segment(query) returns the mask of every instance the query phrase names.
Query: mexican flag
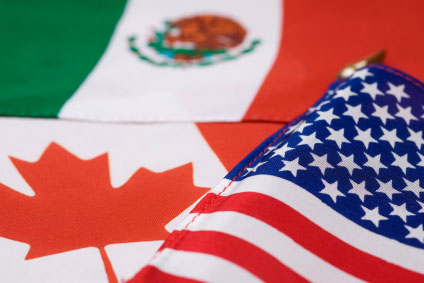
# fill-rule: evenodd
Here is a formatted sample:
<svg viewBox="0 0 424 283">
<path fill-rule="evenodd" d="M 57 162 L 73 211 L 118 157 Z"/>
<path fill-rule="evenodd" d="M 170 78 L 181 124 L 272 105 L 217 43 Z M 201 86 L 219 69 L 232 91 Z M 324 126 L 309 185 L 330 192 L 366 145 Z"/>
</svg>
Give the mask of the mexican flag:
<svg viewBox="0 0 424 283">
<path fill-rule="evenodd" d="M 2 4 L 1 25 L 6 28 L 2 34 L 0 80 L 0 114 L 7 116 L 52 117 L 92 121 L 125 122 L 189 121 L 204 122 L 253 120 L 287 122 L 311 106 L 343 67 L 383 48 L 387 51 L 387 63 L 408 71 L 421 79 L 423 59 L 412 55 L 420 53 L 424 46 L 424 40 L 419 37 L 423 23 L 421 1 L 357 1 L 353 4 L 330 0 L 320 2 L 287 0 L 253 1 L 171 1 L 167 0 L 153 1 L 136 0 L 120 1 L 44 1 L 8 1 Z"/>
</svg>

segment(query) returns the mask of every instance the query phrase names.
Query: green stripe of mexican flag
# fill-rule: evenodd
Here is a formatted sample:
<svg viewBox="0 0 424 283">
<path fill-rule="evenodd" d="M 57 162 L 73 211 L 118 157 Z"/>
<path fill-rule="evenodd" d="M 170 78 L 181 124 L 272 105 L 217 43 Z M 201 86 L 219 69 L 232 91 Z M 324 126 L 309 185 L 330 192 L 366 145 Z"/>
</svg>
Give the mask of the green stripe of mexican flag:
<svg viewBox="0 0 424 283">
<path fill-rule="evenodd" d="M 193 0 L 175 1 L 168 0 L 152 1 L 145 0 L 111 1 L 25 1 L 4 2 L 0 14 L 0 24 L 7 29 L 2 33 L 0 79 L 0 115 L 15 116 L 48 117 L 101 121 L 240 121 L 244 115 L 270 69 L 277 54 L 281 35 L 282 4 L 280 0 L 266 1 L 219 0 L 206 2 Z"/>
<path fill-rule="evenodd" d="M 0 63 L 0 115 L 13 116 L 25 116 L 56 117 L 64 103 L 69 99 L 92 70 L 104 51 L 125 6 L 125 0 L 103 0 L 83 1 L 67 0 L 61 1 L 47 0 L 39 1 L 23 0 L 21 1 L 2 1 L 0 12 L 0 23 L 2 30 L 0 49 L 1 58 Z"/>
</svg>

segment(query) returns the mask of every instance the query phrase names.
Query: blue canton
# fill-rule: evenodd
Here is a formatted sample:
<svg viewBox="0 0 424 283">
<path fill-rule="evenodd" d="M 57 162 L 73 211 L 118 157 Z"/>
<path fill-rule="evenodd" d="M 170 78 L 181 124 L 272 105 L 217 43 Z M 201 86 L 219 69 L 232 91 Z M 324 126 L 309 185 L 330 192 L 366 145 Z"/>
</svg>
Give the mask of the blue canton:
<svg viewBox="0 0 424 283">
<path fill-rule="evenodd" d="M 348 80 L 335 82 L 324 95 L 322 99 L 300 118 L 296 124 L 282 129 L 267 140 L 238 165 L 226 178 L 233 179 L 260 151 L 265 151 L 264 155 L 248 167 L 237 180 L 260 174 L 268 174 L 289 180 L 310 192 L 331 208 L 363 227 L 384 236 L 414 247 L 424 248 L 424 141 L 423 137 L 424 121 L 424 85 L 411 77 L 398 71 L 382 65 L 372 65 L 355 72 Z M 277 136 L 281 136 L 273 145 L 267 148 L 270 142 Z"/>
</svg>

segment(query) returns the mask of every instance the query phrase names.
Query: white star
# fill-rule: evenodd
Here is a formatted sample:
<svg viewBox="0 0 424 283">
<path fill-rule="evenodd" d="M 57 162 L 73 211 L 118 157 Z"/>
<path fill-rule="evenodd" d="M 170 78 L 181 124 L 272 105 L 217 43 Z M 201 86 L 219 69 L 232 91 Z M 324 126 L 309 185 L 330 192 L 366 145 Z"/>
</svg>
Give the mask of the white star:
<svg viewBox="0 0 424 283">
<path fill-rule="evenodd" d="M 303 123 L 300 125 L 299 126 L 296 130 L 296 132 L 302 133 L 305 128 L 312 125 L 312 123 L 305 123 L 307 122 Z"/>
<path fill-rule="evenodd" d="M 407 168 L 411 168 L 414 169 L 415 167 L 410 164 L 407 160 L 408 157 L 406 152 L 403 156 L 398 155 L 394 152 L 392 152 L 395 159 L 396 160 L 392 162 L 391 166 L 395 166 L 399 167 L 406 175 Z"/>
<path fill-rule="evenodd" d="M 288 127 L 288 128 L 285 134 L 287 135 L 288 134 L 292 132 L 298 128 L 305 120 L 300 120 L 298 121 L 294 124 Z"/>
<path fill-rule="evenodd" d="M 339 118 L 338 116 L 334 115 L 334 109 L 332 108 L 325 111 L 317 111 L 317 114 L 320 116 L 316 118 L 315 122 L 322 120 L 326 121 L 330 126 L 332 121 L 333 120 Z"/>
<path fill-rule="evenodd" d="M 424 192 L 424 189 L 420 187 L 419 180 L 419 179 L 416 180 L 412 182 L 404 178 L 402 179 L 406 182 L 406 187 L 402 190 L 407 191 L 409 191 L 413 193 L 419 198 L 420 198 L 420 193 Z"/>
<path fill-rule="evenodd" d="M 402 141 L 401 139 L 397 137 L 396 130 L 397 129 L 394 129 L 390 131 L 382 127 L 383 134 L 384 135 L 379 138 L 381 140 L 387 141 L 391 146 L 393 148 L 395 147 L 395 143 L 397 142 L 402 143 Z"/>
<path fill-rule="evenodd" d="M 413 120 L 418 120 L 411 112 L 411 106 L 403 108 L 402 106 L 398 105 L 399 109 L 399 111 L 394 115 L 397 117 L 404 119 L 407 125 L 408 124 L 409 126 L 410 121 Z"/>
<path fill-rule="evenodd" d="M 259 163 L 255 165 L 255 166 L 251 168 L 247 168 L 246 171 L 247 171 L 244 176 L 248 175 L 251 172 L 256 172 L 256 171 L 258 168 L 259 167 L 267 162 L 259 162 Z"/>
<path fill-rule="evenodd" d="M 279 143 L 273 146 L 269 146 L 267 149 L 267 152 L 263 155 L 265 156 L 272 152 L 281 145 L 282 142 Z"/>
<path fill-rule="evenodd" d="M 328 128 L 329 132 L 330 130 L 330 135 L 325 139 L 335 141 L 336 143 L 341 150 L 342 142 L 349 143 L 349 139 L 348 141 L 344 136 L 344 128 L 342 128 L 339 130 L 335 130 L 331 128 Z"/>
<path fill-rule="evenodd" d="M 345 195 L 337 189 L 337 184 L 336 180 L 335 182 L 331 184 L 327 183 L 324 179 L 322 179 L 324 186 L 324 188 L 319 192 L 321 193 L 330 196 L 334 203 L 338 202 L 337 201 L 337 197 L 345 197 Z"/>
<path fill-rule="evenodd" d="M 386 92 L 389 94 L 391 94 L 395 96 L 399 103 L 400 102 L 402 98 L 407 98 L 410 96 L 404 92 L 405 85 L 400 85 L 396 86 L 388 82 L 389 87 L 390 89 Z"/>
<path fill-rule="evenodd" d="M 351 91 L 351 87 L 349 86 L 343 89 L 339 89 L 336 91 L 336 95 L 334 95 L 333 99 L 338 98 L 342 98 L 346 101 L 348 101 L 349 97 L 355 95 L 357 95 L 357 93 Z"/>
<path fill-rule="evenodd" d="M 417 200 L 417 202 L 421 207 L 421 209 L 417 212 L 420 213 L 424 213 L 424 203 Z"/>
<path fill-rule="evenodd" d="M 364 202 L 365 196 L 368 195 L 372 196 L 372 193 L 365 189 L 365 181 L 364 181 L 361 183 L 357 184 L 357 183 L 353 181 L 353 188 L 348 191 L 348 193 L 355 194 L 357 195 L 362 202 Z"/>
<path fill-rule="evenodd" d="M 318 107 L 316 106 L 311 106 L 306 112 L 307 115 L 311 114 L 311 113 L 316 111 Z"/>
<path fill-rule="evenodd" d="M 406 139 L 408 140 L 415 143 L 419 151 L 424 142 L 424 141 L 422 137 L 422 131 L 418 131 L 416 132 L 409 128 L 407 128 L 410 134 L 410 136 Z"/>
<path fill-rule="evenodd" d="M 288 146 L 288 142 L 286 143 L 282 146 L 279 148 L 275 150 L 274 151 L 272 156 L 270 157 L 272 158 L 276 156 L 282 156 L 280 157 L 285 158 L 285 154 L 289 151 L 295 149 L 293 148 Z"/>
<path fill-rule="evenodd" d="M 420 158 L 420 162 L 415 166 L 419 166 L 424 167 L 424 155 L 423 155 L 418 152 L 417 153 Z"/>
<path fill-rule="evenodd" d="M 384 93 L 379 90 L 376 82 L 371 84 L 370 84 L 363 82 L 362 81 L 363 89 L 361 89 L 362 94 L 363 93 L 366 93 L 370 95 L 374 101 L 376 97 L 378 95 L 384 95 L 382 94 Z"/>
<path fill-rule="evenodd" d="M 331 100 L 325 100 L 323 101 L 314 108 L 316 109 L 320 109 L 325 105 L 331 102 L 329 101 Z"/>
<path fill-rule="evenodd" d="M 377 206 L 373 209 L 372 210 L 367 208 L 366 207 L 361 205 L 362 208 L 366 215 L 362 216 L 361 220 L 367 220 L 371 221 L 378 229 L 379 223 L 379 222 L 383 220 L 387 220 L 388 218 L 383 216 L 379 214 L 378 210 L 378 206 Z"/>
<path fill-rule="evenodd" d="M 410 212 L 406 209 L 406 203 L 405 203 L 401 205 L 397 205 L 390 203 L 388 203 L 392 206 L 393 210 L 390 214 L 390 215 L 394 215 L 400 217 L 406 224 L 407 220 L 407 216 L 412 216 L 415 214 Z"/>
<path fill-rule="evenodd" d="M 373 76 L 373 74 L 371 72 L 370 73 L 366 67 L 365 69 L 363 69 L 355 71 L 351 77 L 351 79 L 358 78 L 362 79 L 360 80 L 365 80 L 367 76 Z"/>
<path fill-rule="evenodd" d="M 307 136 L 305 135 L 300 135 L 298 136 L 302 139 L 301 140 L 297 146 L 301 145 L 305 145 L 309 146 L 313 151 L 314 149 L 316 144 L 323 143 L 323 142 L 316 137 L 316 132 L 314 132 Z"/>
<path fill-rule="evenodd" d="M 369 118 L 361 111 L 361 104 L 360 104 L 356 106 L 346 105 L 348 109 L 348 110 L 343 113 L 343 115 L 352 117 L 355 122 L 357 124 L 360 118 L 365 118 L 365 119 Z"/>
<path fill-rule="evenodd" d="M 366 153 L 364 152 L 367 158 L 367 162 L 362 165 L 365 166 L 370 167 L 378 174 L 379 174 L 379 170 L 387 167 L 381 163 L 381 155 L 379 154 L 375 155 L 377 156 L 372 157 Z"/>
<path fill-rule="evenodd" d="M 379 182 L 379 188 L 375 191 L 377 192 L 385 194 L 391 201 L 393 198 L 393 194 L 401 194 L 400 192 L 393 188 L 392 181 L 393 180 L 391 180 L 386 183 L 383 182 L 377 179 L 378 184 Z"/>
<path fill-rule="evenodd" d="M 366 149 L 368 149 L 368 147 L 371 142 L 378 143 L 371 135 L 371 128 L 367 129 L 368 130 L 363 131 L 358 127 L 355 126 L 356 130 L 357 130 L 358 134 L 354 139 L 363 143 Z"/>
<path fill-rule="evenodd" d="M 335 168 L 330 164 L 328 163 L 327 158 L 327 154 L 322 155 L 324 156 L 319 156 L 311 152 L 311 154 L 314 160 L 309 164 L 307 165 L 310 166 L 318 167 L 323 175 L 325 174 L 325 170 Z"/>
<path fill-rule="evenodd" d="M 289 171 L 295 177 L 297 176 L 297 172 L 300 170 L 307 170 L 306 168 L 299 164 L 299 157 L 297 157 L 297 158 L 291 161 L 289 161 L 285 160 L 284 163 L 285 165 L 278 171 Z"/>
<path fill-rule="evenodd" d="M 370 116 L 376 116 L 374 117 L 380 118 L 384 125 L 385 124 L 386 124 L 387 119 L 395 119 L 393 116 L 388 113 L 388 105 L 381 107 L 376 104 L 374 104 L 375 112 Z"/>
<path fill-rule="evenodd" d="M 341 153 L 340 154 L 341 160 L 337 165 L 341 167 L 345 167 L 349 172 L 352 176 L 354 168 L 355 169 L 361 169 L 354 161 L 354 154 L 350 155 L 351 156 L 346 156 Z"/>
<path fill-rule="evenodd" d="M 406 238 L 414 238 L 421 242 L 422 243 L 424 243 L 424 233 L 423 224 L 420 224 L 415 228 L 405 225 L 405 227 L 408 231 L 409 232 L 407 236 L 406 234 Z"/>
</svg>

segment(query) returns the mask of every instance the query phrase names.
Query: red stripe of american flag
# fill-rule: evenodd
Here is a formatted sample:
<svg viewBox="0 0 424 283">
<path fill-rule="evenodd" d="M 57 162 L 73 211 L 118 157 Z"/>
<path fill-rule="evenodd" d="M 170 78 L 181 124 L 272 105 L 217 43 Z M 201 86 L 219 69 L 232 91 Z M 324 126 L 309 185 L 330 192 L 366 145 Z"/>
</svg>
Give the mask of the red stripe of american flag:
<svg viewBox="0 0 424 283">
<path fill-rule="evenodd" d="M 398 282 L 402 281 L 413 282 L 424 282 L 424 275 L 413 272 L 364 252 L 348 244 L 329 233 L 293 209 L 282 202 L 271 197 L 261 194 L 253 192 L 245 192 L 223 197 L 210 193 L 204 197 L 200 203 L 193 209 L 193 213 L 199 212 L 200 208 L 204 208 L 204 203 L 211 204 L 201 213 L 209 213 L 219 211 L 235 211 L 255 218 L 274 227 L 291 238 L 296 242 L 302 246 L 328 262 L 342 270 L 366 281 L 379 282 Z M 192 245 L 197 245 L 193 241 Z M 209 201 L 215 199 L 212 203 Z"/>
<path fill-rule="evenodd" d="M 232 262 L 242 267 L 266 282 L 282 282 L 282 280 L 289 280 L 292 282 L 306 282 L 305 279 L 287 267 L 275 258 L 261 249 L 246 241 L 237 237 L 220 232 L 212 231 L 190 231 L 185 230 L 181 231 L 175 231 L 160 249 L 169 248 L 188 251 L 205 253 L 217 256 Z M 173 240 L 184 236 L 184 241 L 177 242 Z"/>
<path fill-rule="evenodd" d="M 361 279 L 373 282 L 424 282 L 424 276 L 386 261 L 355 248 L 329 233 L 284 203 L 269 196 L 253 192 L 246 192 L 225 196 L 218 196 L 212 193 L 207 194 L 191 212 L 206 214 L 221 211 L 233 211 L 253 217 L 275 228 L 288 236 L 302 246 L 336 267 Z M 160 249 L 169 248 L 180 250 L 198 252 L 217 256 L 237 264 L 263 280 L 267 282 L 281 282 L 281 280 L 300 281 L 305 281 L 305 279 L 281 263 L 276 259 L 261 249 L 244 240 L 221 232 L 209 231 L 174 231 Z M 197 282 L 165 273 L 155 267 L 148 265 L 139 272 L 130 282 Z M 175 239 L 185 239 L 179 242 Z"/>
<path fill-rule="evenodd" d="M 153 266 L 149 265 L 145 267 L 139 272 L 131 280 L 127 281 L 128 283 L 145 282 L 151 282 L 172 283 L 200 283 L 200 281 L 194 280 L 173 275 L 164 272 Z"/>
</svg>

